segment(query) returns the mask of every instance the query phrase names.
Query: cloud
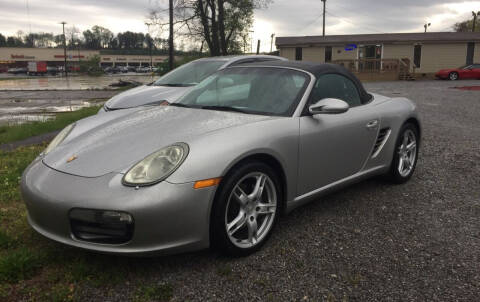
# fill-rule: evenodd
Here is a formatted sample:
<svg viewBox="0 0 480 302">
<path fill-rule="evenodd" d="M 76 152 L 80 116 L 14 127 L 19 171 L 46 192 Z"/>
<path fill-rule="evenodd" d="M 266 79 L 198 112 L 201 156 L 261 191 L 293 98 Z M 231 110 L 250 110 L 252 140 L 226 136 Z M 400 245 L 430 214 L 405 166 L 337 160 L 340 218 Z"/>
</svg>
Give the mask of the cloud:
<svg viewBox="0 0 480 302">
<path fill-rule="evenodd" d="M 26 1 L 0 0 L 0 27 L 3 34 L 13 35 L 19 30 L 29 32 L 29 23 L 33 32 L 52 32 L 58 35 L 61 31 L 60 21 L 65 21 L 83 31 L 95 25 L 104 26 L 116 33 L 129 30 L 146 32 L 147 28 L 144 23 L 151 7 L 166 7 L 167 0 L 65 0 L 28 0 L 29 11 L 27 15 Z M 471 17 L 471 10 L 480 11 L 480 1 L 430 0 L 364 0 L 360 1 L 342 0 L 327 0 L 326 34 L 386 33 L 397 32 L 423 32 L 423 24 L 431 22 L 430 31 L 449 31 L 454 23 Z M 261 51 L 269 51 L 272 32 L 279 36 L 306 35 L 320 35 L 322 31 L 322 19 L 323 3 L 319 0 L 274 0 L 267 9 L 256 10 L 254 32 L 251 37 L 254 42 L 259 38 L 262 42 Z"/>
</svg>

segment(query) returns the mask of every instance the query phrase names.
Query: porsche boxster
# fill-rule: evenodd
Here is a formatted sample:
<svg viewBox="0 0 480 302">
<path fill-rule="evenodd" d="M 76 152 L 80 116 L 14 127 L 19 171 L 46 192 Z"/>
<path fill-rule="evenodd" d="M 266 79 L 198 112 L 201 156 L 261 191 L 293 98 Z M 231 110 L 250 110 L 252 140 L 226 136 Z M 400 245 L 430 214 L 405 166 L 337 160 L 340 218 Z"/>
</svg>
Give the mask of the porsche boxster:
<svg viewBox="0 0 480 302">
<path fill-rule="evenodd" d="M 99 114 L 116 110 L 145 106 L 151 106 L 173 102 L 188 91 L 194 86 L 216 71 L 232 66 L 250 63 L 282 60 L 286 60 L 285 58 L 267 55 L 241 55 L 237 56 L 221 56 L 198 59 L 185 64 L 171 71 L 152 83 L 133 88 L 118 94 L 109 99 L 99 111 Z"/>
<path fill-rule="evenodd" d="M 267 241 L 280 215 L 333 190 L 375 175 L 384 175 L 396 183 L 403 183 L 410 179 L 417 163 L 421 134 L 420 120 L 414 103 L 406 98 L 394 98 L 367 93 L 357 78 L 344 68 L 336 65 L 293 62 L 264 62 L 226 68 L 208 77 L 174 104 L 138 110 L 128 109 L 90 117 L 67 126 L 25 170 L 21 182 L 21 189 L 28 212 L 28 221 L 34 229 L 48 238 L 76 247 L 103 252 L 123 254 L 174 253 L 213 247 L 232 255 L 247 255 L 257 250 Z"/>
</svg>

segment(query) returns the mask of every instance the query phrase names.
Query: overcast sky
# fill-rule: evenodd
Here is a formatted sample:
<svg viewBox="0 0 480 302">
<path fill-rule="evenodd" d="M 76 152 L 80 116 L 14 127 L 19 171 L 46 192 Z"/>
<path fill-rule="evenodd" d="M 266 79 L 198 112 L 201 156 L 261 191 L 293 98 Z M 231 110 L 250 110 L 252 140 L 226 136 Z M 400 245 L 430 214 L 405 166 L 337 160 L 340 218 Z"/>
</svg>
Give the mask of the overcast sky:
<svg viewBox="0 0 480 302">
<path fill-rule="evenodd" d="M 33 0 L 0 0 L 0 32 L 11 36 L 19 30 L 26 32 L 50 32 L 57 34 L 61 32 L 60 21 L 66 21 L 70 25 L 74 25 L 82 31 L 95 25 L 107 27 L 115 33 L 127 30 L 146 33 L 147 29 L 144 23 L 150 9 L 159 4 L 164 6 L 169 0 Z M 430 31 L 451 31 L 452 24 L 472 17 L 471 10 L 480 11 L 480 1 L 440 0 L 363 0 L 359 1 L 339 0 L 327 0 L 326 34 L 382 33 L 405 32 L 421 32 L 425 23 L 431 23 Z M 270 36 L 273 32 L 277 36 L 318 35 L 322 33 L 322 0 L 274 0 L 267 9 L 256 10 L 253 39 L 262 39 L 262 51 L 270 50 Z"/>
</svg>

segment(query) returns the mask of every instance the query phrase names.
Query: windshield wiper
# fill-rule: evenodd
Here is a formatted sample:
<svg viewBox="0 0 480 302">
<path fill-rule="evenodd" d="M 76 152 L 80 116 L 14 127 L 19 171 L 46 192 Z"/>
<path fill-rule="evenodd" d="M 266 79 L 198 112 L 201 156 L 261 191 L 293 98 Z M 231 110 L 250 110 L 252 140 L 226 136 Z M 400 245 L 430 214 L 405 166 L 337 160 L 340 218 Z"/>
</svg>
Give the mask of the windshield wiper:
<svg viewBox="0 0 480 302">
<path fill-rule="evenodd" d="M 199 108 L 204 109 L 211 110 L 228 111 L 244 113 L 251 113 L 249 112 L 238 108 L 227 106 L 219 106 L 211 105 L 209 106 L 202 106 Z"/>
<path fill-rule="evenodd" d="M 194 86 L 197 84 L 191 83 L 183 84 L 179 83 L 175 84 L 171 83 L 173 84 L 154 84 L 157 86 L 175 87 L 187 87 Z"/>
<path fill-rule="evenodd" d="M 169 103 L 168 107 L 169 106 L 174 106 L 178 107 L 191 108 L 191 107 L 185 104 L 181 103 L 177 103 L 173 102 L 174 103 Z"/>
</svg>

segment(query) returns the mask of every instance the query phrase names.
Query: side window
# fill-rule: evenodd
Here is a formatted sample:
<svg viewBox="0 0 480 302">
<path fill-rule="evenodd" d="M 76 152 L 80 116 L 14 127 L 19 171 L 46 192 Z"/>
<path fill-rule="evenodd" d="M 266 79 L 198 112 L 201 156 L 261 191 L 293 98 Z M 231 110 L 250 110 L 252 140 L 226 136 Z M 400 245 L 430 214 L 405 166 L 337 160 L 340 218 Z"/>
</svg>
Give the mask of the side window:
<svg viewBox="0 0 480 302">
<path fill-rule="evenodd" d="M 335 98 L 340 99 L 348 103 L 350 107 L 353 107 L 361 105 L 361 101 L 359 93 L 357 88 L 355 84 L 349 79 L 341 75 L 337 74 L 327 74 L 320 77 L 315 84 L 314 88 L 312 90 L 310 98 L 310 103 L 312 104 L 323 99 L 328 98 Z"/>
</svg>

